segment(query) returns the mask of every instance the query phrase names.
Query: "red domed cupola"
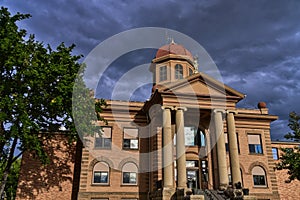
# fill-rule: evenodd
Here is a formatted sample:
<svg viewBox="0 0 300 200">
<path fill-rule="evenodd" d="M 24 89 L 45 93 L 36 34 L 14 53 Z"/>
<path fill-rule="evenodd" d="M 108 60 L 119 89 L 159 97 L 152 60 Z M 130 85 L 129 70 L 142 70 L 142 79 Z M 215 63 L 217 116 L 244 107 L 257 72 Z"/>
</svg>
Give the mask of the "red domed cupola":
<svg viewBox="0 0 300 200">
<path fill-rule="evenodd" d="M 165 45 L 158 49 L 157 53 L 155 58 L 158 58 L 171 54 L 177 55 L 184 56 L 192 60 L 193 60 L 193 56 L 191 52 L 186 49 L 181 45 L 177 44 L 176 43 L 172 41 L 170 44 Z"/>
<path fill-rule="evenodd" d="M 154 85 L 168 83 L 178 81 L 194 74 L 198 72 L 197 59 L 194 59 L 192 53 L 183 46 L 179 44 L 176 44 L 172 39 L 171 43 L 163 46 L 158 49 L 150 67 L 150 70 L 153 74 L 153 81 Z"/>
</svg>

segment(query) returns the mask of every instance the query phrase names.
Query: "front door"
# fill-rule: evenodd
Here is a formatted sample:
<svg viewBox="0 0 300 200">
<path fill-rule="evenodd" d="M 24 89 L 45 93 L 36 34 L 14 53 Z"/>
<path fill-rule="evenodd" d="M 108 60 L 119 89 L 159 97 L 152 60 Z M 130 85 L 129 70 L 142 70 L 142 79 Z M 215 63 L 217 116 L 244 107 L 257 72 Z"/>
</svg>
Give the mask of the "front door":
<svg viewBox="0 0 300 200">
<path fill-rule="evenodd" d="M 208 189 L 208 165 L 207 167 L 208 163 L 207 160 L 203 160 L 199 161 L 201 162 L 201 189 Z"/>
</svg>

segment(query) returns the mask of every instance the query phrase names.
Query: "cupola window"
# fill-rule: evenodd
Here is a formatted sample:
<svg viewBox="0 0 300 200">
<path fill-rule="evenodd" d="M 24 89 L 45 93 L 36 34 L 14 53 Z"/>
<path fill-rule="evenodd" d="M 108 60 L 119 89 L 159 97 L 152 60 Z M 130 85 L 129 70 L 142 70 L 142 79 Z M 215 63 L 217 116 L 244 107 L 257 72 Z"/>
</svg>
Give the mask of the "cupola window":
<svg viewBox="0 0 300 200">
<path fill-rule="evenodd" d="M 175 79 L 182 79 L 183 77 L 183 66 L 179 64 L 176 64 L 175 67 Z"/>
<path fill-rule="evenodd" d="M 162 66 L 161 68 L 160 66 L 160 81 L 164 81 L 167 80 L 167 67 L 166 66 Z"/>
</svg>

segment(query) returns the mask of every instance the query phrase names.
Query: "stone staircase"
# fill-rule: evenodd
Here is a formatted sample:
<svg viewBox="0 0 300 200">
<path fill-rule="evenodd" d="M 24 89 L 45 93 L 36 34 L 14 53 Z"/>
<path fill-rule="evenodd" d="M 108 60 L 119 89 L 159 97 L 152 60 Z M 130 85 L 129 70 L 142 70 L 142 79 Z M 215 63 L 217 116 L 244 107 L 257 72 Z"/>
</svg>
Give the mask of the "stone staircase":
<svg viewBox="0 0 300 200">
<path fill-rule="evenodd" d="M 205 191 L 204 189 L 205 199 L 206 200 L 227 200 L 226 196 L 224 195 L 223 191 L 215 190 L 210 190 L 206 189 Z"/>
</svg>

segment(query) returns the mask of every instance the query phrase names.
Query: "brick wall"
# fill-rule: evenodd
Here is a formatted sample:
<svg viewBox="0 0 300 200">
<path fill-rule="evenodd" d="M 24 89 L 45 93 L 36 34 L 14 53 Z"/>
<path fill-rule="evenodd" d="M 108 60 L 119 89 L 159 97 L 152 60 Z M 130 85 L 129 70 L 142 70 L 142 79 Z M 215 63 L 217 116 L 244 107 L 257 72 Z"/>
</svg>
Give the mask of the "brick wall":
<svg viewBox="0 0 300 200">
<path fill-rule="evenodd" d="M 298 200 L 300 196 L 300 189 L 299 191 L 300 185 L 300 181 L 298 180 L 294 180 L 290 182 L 288 178 L 290 176 L 287 174 L 287 170 L 276 170 L 275 173 L 277 178 L 278 190 L 279 194 L 281 199 L 288 200 Z M 273 142 L 272 145 L 272 147 L 274 147 L 278 149 L 278 156 L 280 156 L 281 152 L 280 153 L 280 148 L 292 148 L 296 145 L 300 145 L 299 144 L 283 142 Z M 280 162 L 278 161 L 277 161 L 275 162 Z"/>
<path fill-rule="evenodd" d="M 76 191 L 76 187 L 73 188 L 74 170 L 74 164 L 76 160 L 76 142 L 69 143 L 67 138 L 62 134 L 54 134 L 51 140 L 44 140 L 46 151 L 50 157 L 50 164 L 45 166 L 29 152 L 25 152 L 22 157 L 21 169 L 20 174 L 18 185 L 17 195 L 16 199 L 19 200 L 34 199 L 43 200 L 62 199 L 66 200 L 71 199 L 72 195 L 72 188 L 74 193 Z"/>
</svg>

